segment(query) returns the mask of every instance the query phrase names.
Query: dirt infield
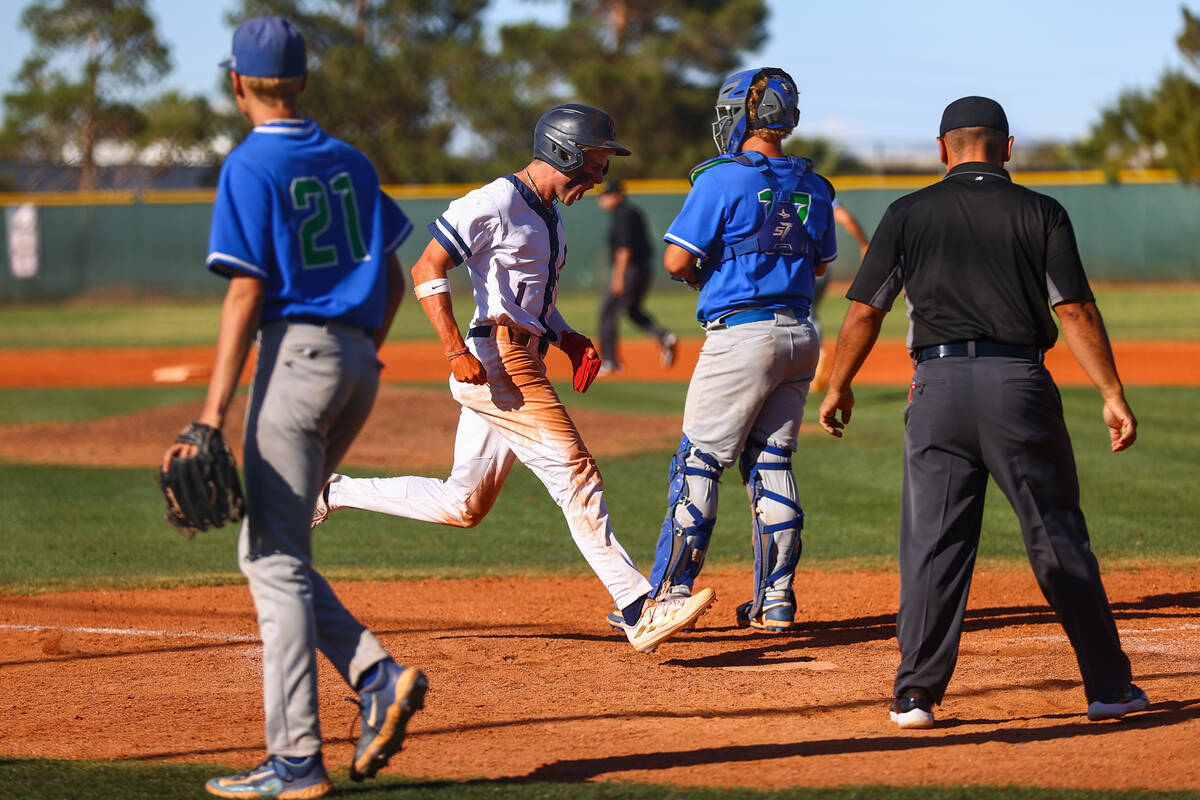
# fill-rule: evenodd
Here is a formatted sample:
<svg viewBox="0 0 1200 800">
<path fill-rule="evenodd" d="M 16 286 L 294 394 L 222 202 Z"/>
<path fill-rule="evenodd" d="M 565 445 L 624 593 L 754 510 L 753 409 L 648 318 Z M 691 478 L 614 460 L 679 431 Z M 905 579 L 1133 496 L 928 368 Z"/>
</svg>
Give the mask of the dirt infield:
<svg viewBox="0 0 1200 800">
<path fill-rule="evenodd" d="M 596 579 L 536 578 L 340 583 L 337 592 L 396 656 L 427 671 L 431 684 L 426 709 L 414 718 L 409 742 L 386 772 L 436 780 L 643 781 L 697 786 L 976 785 L 1200 790 L 1200 570 L 1149 568 L 1106 574 L 1106 583 L 1137 680 L 1152 698 L 1151 710 L 1116 723 L 1089 723 L 1072 650 L 1027 570 L 976 572 L 959 666 L 934 730 L 901 732 L 887 720 L 886 709 L 898 655 L 893 631 L 898 575 L 880 572 L 799 572 L 800 626 L 789 634 L 754 633 L 734 626 L 734 609 L 749 593 L 748 573 L 705 573 L 721 599 L 694 630 L 647 656 L 637 654 L 603 622 L 610 602 Z M 250 597 L 244 586 L 143 591 L 100 591 L 32 596 L 0 595 L 0 676 L 5 684 L 0 754 L 81 759 L 108 758 L 248 765 L 262 756 L 261 655 Z M 87 422 L 0 426 L 0 459 L 147 467 L 157 462 L 165 443 L 200 407 L 196 403 Z M 384 387 L 375 412 L 347 461 L 386 468 L 399 451 L 409 466 L 443 469 L 449 464 L 457 409 L 447 391 Z M 146 384 L 157 367 L 208 363 L 211 350 L 0 352 L 0 386 L 133 386 Z M 623 415 L 575 410 L 573 416 L 598 456 L 674 448 L 679 421 L 658 415 Z M 1141 343 L 1116 347 L 1126 383 L 1197 385 L 1200 345 Z M 320 679 L 327 764 L 342 769 L 351 756 L 356 707 L 342 700 L 349 692 L 322 658 Z M 447 370 L 439 350 L 404 343 L 386 348 L 387 380 L 442 380 Z M 627 372 L 607 379 L 686 380 L 700 343 L 691 342 L 672 371 L 658 370 L 652 350 L 630 341 Z M 864 382 L 905 384 L 912 372 L 899 346 L 887 345 L 869 360 Z M 1049 366 L 1063 384 L 1082 380 L 1052 358 Z M 230 439 L 240 440 L 241 407 L 231 411 Z M 565 378 L 565 358 L 551 358 L 552 373 Z"/>
<path fill-rule="evenodd" d="M 155 370 L 177 368 L 186 376 L 182 383 L 205 385 L 213 351 L 210 347 L 185 348 L 124 348 L 0 350 L 0 388 L 63 386 L 139 386 L 153 383 Z M 1200 385 L 1200 341 L 1132 341 L 1113 344 L 1122 379 L 1129 385 Z M 622 373 L 604 376 L 601 381 L 686 381 L 693 370 L 702 339 L 681 339 L 678 358 L 671 370 L 659 369 L 656 344 L 642 338 L 621 342 L 626 368 Z M 384 381 L 428 382 L 446 380 L 449 374 L 440 344 L 432 341 L 388 342 L 381 351 L 381 360 L 388 365 L 383 374 Z M 855 382 L 860 385 L 875 384 L 906 385 L 912 376 L 912 365 L 900 342 L 881 342 L 868 358 Z M 1049 351 L 1046 364 L 1061 385 L 1088 384 L 1088 380 L 1064 344 Z M 566 357 L 553 348 L 546 362 L 552 380 L 570 381 L 570 366 Z M 243 377 L 249 380 L 250 368 Z"/>
<path fill-rule="evenodd" d="M 337 591 L 398 657 L 427 671 L 431 685 L 426 709 L 414 718 L 408 743 L 386 772 L 436 780 L 488 779 L 565 781 L 624 780 L 691 785 L 771 787 L 864 784 L 956 784 L 1102 788 L 1200 789 L 1200 696 L 1196 681 L 1200 650 L 1200 571 L 1144 570 L 1109 574 L 1106 581 L 1137 679 L 1153 700 L 1149 710 L 1118 722 L 1090 723 L 1070 647 L 1027 572 L 976 574 L 959 666 L 934 730 L 901 732 L 885 714 L 897 657 L 893 626 L 897 575 L 884 573 L 799 573 L 800 628 L 788 634 L 752 633 L 734 626 L 734 607 L 748 591 L 749 576 L 723 572 L 707 577 L 720 599 L 694 631 L 641 656 L 603 623 L 608 598 L 596 579 L 501 579 L 338 584 Z M 0 754 L 78 759 L 110 758 L 250 765 L 262 755 L 260 652 L 249 594 L 242 586 L 151 591 L 111 591 L 0 598 L 0 666 L 6 687 Z M 327 662 L 319 660 L 327 764 L 343 769 L 351 754 L 356 707 L 342 700 L 349 692 Z"/>
</svg>

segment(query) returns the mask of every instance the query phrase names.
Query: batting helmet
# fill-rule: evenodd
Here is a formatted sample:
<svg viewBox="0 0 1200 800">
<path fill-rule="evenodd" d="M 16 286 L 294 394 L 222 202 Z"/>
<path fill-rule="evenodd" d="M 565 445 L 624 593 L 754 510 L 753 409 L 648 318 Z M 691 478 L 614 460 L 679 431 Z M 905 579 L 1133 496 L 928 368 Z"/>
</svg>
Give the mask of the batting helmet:
<svg viewBox="0 0 1200 800">
<path fill-rule="evenodd" d="M 742 71 L 731 75 L 720 88 L 715 106 L 717 118 L 712 126 L 714 140 L 720 154 L 736 154 L 751 131 L 759 129 L 789 129 L 795 126 L 799 116 L 797 87 L 789 74 L 779 68 L 763 68 Z M 766 76 L 767 83 L 755 112 L 755 120 L 750 120 L 748 103 L 751 87 Z"/>
<path fill-rule="evenodd" d="M 536 125 L 533 140 L 533 151 L 534 157 L 548 163 L 564 174 L 570 174 L 584 164 L 584 149 L 590 148 L 611 150 L 615 155 L 626 156 L 631 154 L 630 150 L 615 140 L 615 124 L 611 116 L 601 109 L 585 105 L 572 103 L 555 106 L 543 114 Z"/>
</svg>

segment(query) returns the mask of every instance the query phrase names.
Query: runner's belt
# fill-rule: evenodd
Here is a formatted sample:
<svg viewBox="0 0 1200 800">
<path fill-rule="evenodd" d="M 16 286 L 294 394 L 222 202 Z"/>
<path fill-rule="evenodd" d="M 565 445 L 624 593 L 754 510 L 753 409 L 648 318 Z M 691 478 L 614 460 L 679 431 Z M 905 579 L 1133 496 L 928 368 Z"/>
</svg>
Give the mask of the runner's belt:
<svg viewBox="0 0 1200 800">
<path fill-rule="evenodd" d="M 540 356 L 544 356 L 548 350 L 550 339 L 544 335 L 539 337 L 513 326 L 485 324 L 470 328 L 468 332 L 468 338 L 491 338 L 494 332 L 498 333 L 500 329 L 507 331 L 508 341 L 522 347 L 528 346 L 532 340 L 537 342 L 537 351 Z"/>
</svg>

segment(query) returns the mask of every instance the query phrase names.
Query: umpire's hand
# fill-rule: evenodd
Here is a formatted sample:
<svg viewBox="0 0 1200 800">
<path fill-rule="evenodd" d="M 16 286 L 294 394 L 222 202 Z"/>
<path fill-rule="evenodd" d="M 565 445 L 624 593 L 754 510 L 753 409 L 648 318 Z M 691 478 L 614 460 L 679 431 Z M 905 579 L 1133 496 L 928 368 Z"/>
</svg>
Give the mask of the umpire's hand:
<svg viewBox="0 0 1200 800">
<path fill-rule="evenodd" d="M 1109 429 L 1111 450 L 1115 453 L 1126 449 L 1136 441 L 1137 433 L 1137 421 L 1124 398 L 1106 399 L 1102 414 L 1105 423 Z"/>
<path fill-rule="evenodd" d="M 848 385 L 845 389 L 836 390 L 831 387 L 827 390 L 819 410 L 819 420 L 822 427 L 829 433 L 838 438 L 842 437 L 845 426 L 849 423 L 854 402 L 853 390 Z M 839 410 L 841 419 L 837 418 Z"/>
</svg>

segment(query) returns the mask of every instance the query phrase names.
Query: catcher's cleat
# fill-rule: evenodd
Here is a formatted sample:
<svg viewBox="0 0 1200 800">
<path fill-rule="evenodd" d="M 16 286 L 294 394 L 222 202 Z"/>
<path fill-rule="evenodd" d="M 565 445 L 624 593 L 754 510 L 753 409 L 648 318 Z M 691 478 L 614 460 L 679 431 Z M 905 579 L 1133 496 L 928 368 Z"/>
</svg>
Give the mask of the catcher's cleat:
<svg viewBox="0 0 1200 800">
<path fill-rule="evenodd" d="M 1087 711 L 1088 720 L 1097 721 L 1115 719 L 1119 719 L 1129 712 L 1145 710 L 1150 705 L 1146 693 L 1134 684 L 1130 683 L 1125 688 L 1090 701 Z"/>
<path fill-rule="evenodd" d="M 692 625 L 715 601 L 715 592 L 710 588 L 705 588 L 689 596 L 658 601 L 647 599 L 637 622 L 633 625 L 621 624 L 631 645 L 639 652 L 652 653 L 662 641 Z"/>
<path fill-rule="evenodd" d="M 666 369 L 671 367 L 675 363 L 677 352 L 677 337 L 672 333 L 668 332 L 662 337 L 661 342 L 660 364 L 662 368 Z"/>
<path fill-rule="evenodd" d="M 779 593 L 768 592 L 764 600 L 763 606 L 758 615 L 753 618 L 749 617 L 754 601 L 747 601 L 736 608 L 737 627 L 749 627 L 767 631 L 780 632 L 792 629 L 795 625 L 795 602 L 793 592 Z"/>
<path fill-rule="evenodd" d="M 923 729 L 932 728 L 934 723 L 934 715 L 932 709 L 933 703 L 930 693 L 924 688 L 909 688 L 893 701 L 889 709 L 890 719 L 902 729 Z"/>
<path fill-rule="evenodd" d="M 324 768 L 320 753 L 304 759 L 294 759 L 272 756 L 257 766 L 243 773 L 209 779 L 205 788 L 211 794 L 226 798 L 279 798 L 283 800 L 301 800 L 324 797 L 332 793 L 333 787 Z"/>
<path fill-rule="evenodd" d="M 362 730 L 356 746 L 354 758 L 350 768 L 350 778 L 356 782 L 374 776 L 402 746 L 408 721 L 415 712 L 422 708 L 428 681 L 421 671 L 415 668 L 398 666 L 394 661 L 388 660 L 380 663 L 379 675 L 360 694 Z"/>
<path fill-rule="evenodd" d="M 329 505 L 328 491 L 331 484 L 342 477 L 334 473 L 325 483 L 318 495 L 314 508 L 312 522 L 313 528 L 325 521 L 328 517 L 332 510 Z"/>
</svg>

